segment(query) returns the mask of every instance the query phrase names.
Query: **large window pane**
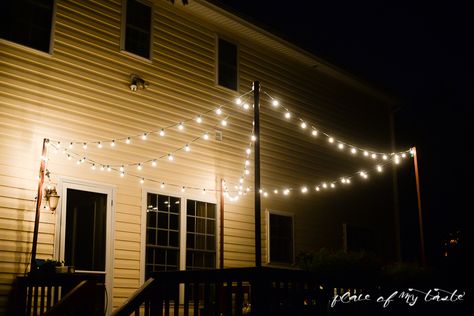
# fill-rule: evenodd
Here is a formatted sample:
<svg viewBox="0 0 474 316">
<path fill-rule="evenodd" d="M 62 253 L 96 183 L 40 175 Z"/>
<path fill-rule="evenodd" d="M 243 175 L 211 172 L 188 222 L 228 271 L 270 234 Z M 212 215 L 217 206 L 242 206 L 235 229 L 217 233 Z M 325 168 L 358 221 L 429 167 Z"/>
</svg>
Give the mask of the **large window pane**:
<svg viewBox="0 0 474 316">
<path fill-rule="evenodd" d="M 270 219 L 270 232 L 269 236 L 270 240 L 270 261 L 273 263 L 284 263 L 289 264 L 293 263 L 293 217 L 289 216 L 280 215 L 269 213 Z"/>
<path fill-rule="evenodd" d="M 139 1 L 133 0 L 127 0 L 126 12 L 125 49 L 127 51 L 148 59 L 150 58 L 151 36 L 151 7 Z"/>
<path fill-rule="evenodd" d="M 219 37 L 218 44 L 218 84 L 221 86 L 226 87 L 233 90 L 237 90 L 237 46 L 234 44 L 220 38 Z"/>
</svg>

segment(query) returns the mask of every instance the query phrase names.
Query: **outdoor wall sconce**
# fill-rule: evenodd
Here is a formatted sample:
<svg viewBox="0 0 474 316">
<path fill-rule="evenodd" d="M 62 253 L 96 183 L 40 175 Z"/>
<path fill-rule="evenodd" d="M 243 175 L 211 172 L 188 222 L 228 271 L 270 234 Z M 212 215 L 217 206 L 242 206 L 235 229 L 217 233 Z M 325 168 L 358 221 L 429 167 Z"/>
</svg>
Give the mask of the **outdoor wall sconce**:
<svg viewBox="0 0 474 316">
<path fill-rule="evenodd" d="M 59 200 L 60 196 L 58 195 L 55 187 L 51 187 L 53 188 L 46 188 L 45 191 L 45 195 L 44 195 L 47 207 L 52 211 L 50 212 L 54 212 L 58 205 Z"/>
<path fill-rule="evenodd" d="M 131 78 L 130 86 L 129 86 L 131 91 L 135 92 L 139 89 L 145 89 L 148 85 L 148 83 L 142 78 L 138 75 L 134 74 L 131 74 L 130 78 Z"/>
</svg>

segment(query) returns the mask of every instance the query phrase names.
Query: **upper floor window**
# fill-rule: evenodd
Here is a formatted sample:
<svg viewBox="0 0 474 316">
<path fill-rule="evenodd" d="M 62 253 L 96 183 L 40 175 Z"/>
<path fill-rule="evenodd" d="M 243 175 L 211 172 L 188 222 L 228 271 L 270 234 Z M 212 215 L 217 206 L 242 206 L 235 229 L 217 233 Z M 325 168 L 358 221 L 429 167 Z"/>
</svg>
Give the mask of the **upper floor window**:
<svg viewBox="0 0 474 316">
<path fill-rule="evenodd" d="M 292 264 L 294 260 L 293 230 L 293 216 L 277 213 L 269 212 L 268 217 L 269 232 L 268 236 L 269 258 L 269 263 L 286 264 Z"/>
<path fill-rule="evenodd" d="M 13 42 L 20 44 L 48 53 L 50 52 L 54 0 L 19 0 L 9 1 L 1 1 L 0 8 L 1 23 L 0 32 L 0 37 Z"/>
<path fill-rule="evenodd" d="M 218 72 L 217 77 L 219 85 L 233 90 L 237 90 L 238 79 L 237 62 L 237 46 L 234 44 L 220 38 L 218 40 Z"/>
<path fill-rule="evenodd" d="M 126 0 L 126 10 L 124 27 L 125 31 L 123 43 L 122 47 L 124 50 L 145 58 L 150 59 L 151 57 L 151 32 L 152 10 L 151 6 L 144 3 L 138 0 Z"/>
</svg>

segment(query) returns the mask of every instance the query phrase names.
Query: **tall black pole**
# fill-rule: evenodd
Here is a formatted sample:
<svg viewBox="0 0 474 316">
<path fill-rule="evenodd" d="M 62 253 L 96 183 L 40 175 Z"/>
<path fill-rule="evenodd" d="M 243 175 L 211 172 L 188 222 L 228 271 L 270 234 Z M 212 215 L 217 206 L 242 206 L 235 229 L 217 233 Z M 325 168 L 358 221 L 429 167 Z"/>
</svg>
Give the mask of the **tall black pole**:
<svg viewBox="0 0 474 316">
<path fill-rule="evenodd" d="M 259 103 L 260 85 L 259 81 L 253 81 L 254 105 L 254 134 L 256 138 L 254 144 L 254 173 L 255 217 L 255 263 L 256 267 L 261 267 L 261 205 L 260 182 L 260 117 L 259 112 L 260 108 Z"/>
<path fill-rule="evenodd" d="M 416 147 L 413 147 L 412 150 L 414 162 L 414 166 L 416 186 L 417 193 L 418 211 L 419 230 L 420 238 L 420 254 L 422 265 L 425 266 L 426 264 L 426 257 L 424 239 L 423 219 L 422 214 L 422 206 L 421 201 L 420 184 L 418 166 L 417 150 Z"/>
<path fill-rule="evenodd" d="M 36 204 L 35 218 L 32 247 L 31 259 L 30 272 L 35 271 L 36 267 L 36 259 L 38 236 L 39 230 L 40 212 L 41 202 L 42 204 L 43 188 L 44 178 L 46 165 L 45 163 L 47 155 L 47 144 L 49 143 L 49 139 L 43 139 L 42 155 L 40 165 L 39 175 Z"/>
</svg>

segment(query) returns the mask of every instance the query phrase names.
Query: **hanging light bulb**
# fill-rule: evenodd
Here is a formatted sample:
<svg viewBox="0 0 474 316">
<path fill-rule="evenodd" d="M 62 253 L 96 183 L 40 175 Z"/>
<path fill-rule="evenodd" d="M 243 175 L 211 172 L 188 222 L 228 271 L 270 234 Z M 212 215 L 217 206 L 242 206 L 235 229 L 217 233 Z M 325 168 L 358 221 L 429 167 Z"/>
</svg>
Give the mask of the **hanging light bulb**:
<svg viewBox="0 0 474 316">
<path fill-rule="evenodd" d="M 382 172 L 383 170 L 383 169 L 381 165 L 377 165 L 376 168 L 378 172 Z"/>
<path fill-rule="evenodd" d="M 160 187 L 162 190 L 165 186 L 165 184 L 163 181 L 160 185 Z"/>
<path fill-rule="evenodd" d="M 274 192 L 274 194 L 278 194 L 280 192 L 276 189 L 272 192 Z"/>
<path fill-rule="evenodd" d="M 84 150 L 88 149 L 87 148 L 87 143 L 84 142 L 82 147 L 83 147 Z"/>
<path fill-rule="evenodd" d="M 140 184 L 144 184 L 144 180 L 145 182 L 144 178 L 141 178 L 140 180 Z"/>
<path fill-rule="evenodd" d="M 202 193 L 203 195 L 206 194 L 206 190 L 207 189 L 203 188 Z"/>
<path fill-rule="evenodd" d="M 248 175 L 250 174 L 250 171 L 247 169 L 245 169 L 245 174 Z"/>
<path fill-rule="evenodd" d="M 377 156 L 374 152 L 371 156 L 372 159 L 376 159 L 377 157 Z"/>
<path fill-rule="evenodd" d="M 250 106 L 248 103 L 244 103 L 243 106 L 244 109 L 247 110 L 251 107 Z"/>
<path fill-rule="evenodd" d="M 103 148 L 103 146 L 101 142 L 99 141 L 97 146 L 99 149 Z"/>
<path fill-rule="evenodd" d="M 326 183 L 322 183 L 322 186 L 325 190 L 327 188 L 327 184 Z"/>
<path fill-rule="evenodd" d="M 306 122 L 302 121 L 300 125 L 300 126 L 302 129 L 306 129 L 307 125 Z"/>
<path fill-rule="evenodd" d="M 208 140 L 209 138 L 208 132 L 207 134 L 206 132 L 203 136 L 204 140 Z"/>
<path fill-rule="evenodd" d="M 312 131 L 312 136 L 317 136 L 318 135 L 318 131 L 314 129 Z"/>
<path fill-rule="evenodd" d="M 137 167 L 137 171 L 138 169 L 139 171 L 142 170 L 142 166 L 141 163 L 138 163 Z"/>
<path fill-rule="evenodd" d="M 221 121 L 221 125 L 225 127 L 225 125 L 226 127 L 228 123 L 226 119 L 224 119 Z"/>
<path fill-rule="evenodd" d="M 202 124 L 202 118 L 200 115 L 196 118 L 196 122 L 200 124 L 201 122 Z"/>
<path fill-rule="evenodd" d="M 191 150 L 189 144 L 186 144 L 184 148 L 186 152 L 189 152 Z"/>
<path fill-rule="evenodd" d="M 164 135 L 165 137 L 165 130 L 162 128 L 159 133 L 159 135 L 163 137 Z"/>
<path fill-rule="evenodd" d="M 352 154 L 356 154 L 357 152 L 356 148 L 351 148 L 351 152 Z"/>
<path fill-rule="evenodd" d="M 119 170 L 122 172 L 124 171 L 124 165 L 120 166 Z"/>
<path fill-rule="evenodd" d="M 363 154 L 365 154 L 363 155 L 367 157 L 368 155 L 369 157 L 369 153 L 366 151 L 365 150 Z"/>
<path fill-rule="evenodd" d="M 290 192 L 290 190 L 288 189 L 284 189 L 283 192 L 284 195 L 288 195 Z"/>
<path fill-rule="evenodd" d="M 290 119 L 291 117 L 291 113 L 287 111 L 284 115 L 284 116 L 286 119 Z"/>
<path fill-rule="evenodd" d="M 334 138 L 333 137 L 329 137 L 328 140 L 329 143 L 334 143 Z"/>
<path fill-rule="evenodd" d="M 245 166 L 249 166 L 250 165 L 250 161 L 249 160 L 245 160 Z"/>
<path fill-rule="evenodd" d="M 174 159 L 173 155 L 170 153 L 168 155 L 168 159 L 169 161 L 173 161 Z"/>
<path fill-rule="evenodd" d="M 383 160 L 387 160 L 388 159 L 387 155 L 384 154 L 382 157 Z"/>
<path fill-rule="evenodd" d="M 401 156 L 402 158 L 406 158 L 407 157 L 406 153 L 402 153 Z"/>
<path fill-rule="evenodd" d="M 94 164 L 92 164 L 91 168 L 92 170 L 96 170 L 96 165 Z"/>
<path fill-rule="evenodd" d="M 251 154 L 251 150 L 249 146 L 247 149 L 246 147 L 246 154 L 249 155 Z"/>
<path fill-rule="evenodd" d="M 307 187 L 305 186 L 301 188 L 301 192 L 303 193 L 307 193 L 308 191 Z"/>
<path fill-rule="evenodd" d="M 250 192 L 251 188 L 250 190 L 250 187 L 247 187 L 246 190 L 246 192 Z"/>
<path fill-rule="evenodd" d="M 239 183 L 243 183 L 244 181 L 245 180 L 241 177 L 239 180 Z"/>
<path fill-rule="evenodd" d="M 68 160 L 71 160 L 72 158 L 70 154 L 68 154 L 67 157 Z"/>
<path fill-rule="evenodd" d="M 155 159 L 153 159 L 151 163 L 152 166 L 155 167 L 157 166 L 157 160 Z"/>
<path fill-rule="evenodd" d="M 342 143 L 340 143 L 339 142 L 338 147 L 340 150 L 344 149 L 344 144 Z"/>
<path fill-rule="evenodd" d="M 255 142 L 257 138 L 256 137 L 255 135 L 251 135 L 251 141 Z"/>
<path fill-rule="evenodd" d="M 264 192 L 263 195 L 264 197 L 268 197 L 268 193 L 266 192 Z"/>
<path fill-rule="evenodd" d="M 279 105 L 279 101 L 275 99 L 273 99 L 272 104 L 275 108 L 276 107 Z"/>
<path fill-rule="evenodd" d="M 341 183 L 346 183 L 346 179 L 345 178 L 341 178 Z"/>
<path fill-rule="evenodd" d="M 222 111 L 220 107 L 216 109 L 216 113 L 217 115 L 221 115 L 222 113 Z"/>
<path fill-rule="evenodd" d="M 131 143 L 131 139 L 132 138 L 128 137 L 127 138 L 125 141 L 126 144 L 130 144 Z"/>
<path fill-rule="evenodd" d="M 319 192 L 320 191 L 320 187 L 318 185 L 317 187 L 316 185 L 315 190 Z"/>
<path fill-rule="evenodd" d="M 105 169 L 104 165 L 103 165 L 100 167 L 100 171 L 104 171 Z"/>
<path fill-rule="evenodd" d="M 346 184 L 350 184 L 351 182 L 351 180 L 350 179 L 346 179 Z"/>
<path fill-rule="evenodd" d="M 115 147 L 116 143 L 115 145 L 115 140 L 112 140 L 110 144 L 111 147 Z"/>
<path fill-rule="evenodd" d="M 69 144 L 69 148 L 72 149 L 73 147 L 73 142 L 70 142 Z"/>
<path fill-rule="evenodd" d="M 331 185 L 331 188 L 335 188 L 335 186 L 336 188 L 335 183 L 331 183 L 330 187 Z"/>
<path fill-rule="evenodd" d="M 181 191 L 181 192 L 185 192 L 185 190 L 186 190 L 184 186 L 182 186 Z"/>
<path fill-rule="evenodd" d="M 184 129 L 184 125 L 183 122 L 180 122 L 178 125 L 178 130 L 182 131 Z"/>
<path fill-rule="evenodd" d="M 243 102 L 242 101 L 241 98 L 236 98 L 235 101 L 236 104 L 239 105 Z"/>
<path fill-rule="evenodd" d="M 107 171 L 110 172 L 112 171 L 111 167 L 108 165 L 107 166 Z"/>
<path fill-rule="evenodd" d="M 147 138 L 147 133 L 145 133 L 147 132 L 143 133 L 141 137 L 143 139 L 141 140 L 146 140 Z"/>
<path fill-rule="evenodd" d="M 121 171 L 120 173 L 120 177 L 124 177 L 125 174 L 124 171 Z"/>
</svg>

